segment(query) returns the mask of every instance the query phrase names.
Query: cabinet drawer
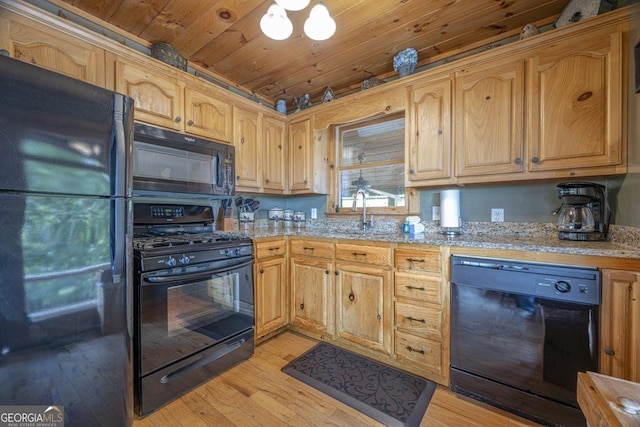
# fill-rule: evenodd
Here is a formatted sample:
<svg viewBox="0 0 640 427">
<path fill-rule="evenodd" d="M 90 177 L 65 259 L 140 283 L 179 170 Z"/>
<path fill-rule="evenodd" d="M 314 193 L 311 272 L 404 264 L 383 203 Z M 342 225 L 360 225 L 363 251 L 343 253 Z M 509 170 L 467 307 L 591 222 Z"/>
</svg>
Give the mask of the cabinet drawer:
<svg viewBox="0 0 640 427">
<path fill-rule="evenodd" d="M 336 260 L 358 262 L 368 264 L 389 266 L 391 261 L 391 251 L 390 247 L 381 247 L 352 244 L 342 243 L 336 243 L 336 252 L 335 256 Z"/>
<path fill-rule="evenodd" d="M 442 322 L 442 310 L 396 302 L 395 307 L 394 323 L 396 327 L 412 334 L 439 340 L 443 337 L 441 328 Z"/>
<path fill-rule="evenodd" d="M 440 277 L 412 274 L 401 272 L 396 272 L 394 284 L 395 294 L 396 297 L 433 304 L 441 305 L 443 300 L 441 281 Z"/>
<path fill-rule="evenodd" d="M 286 244 L 285 240 L 275 240 L 277 241 L 261 242 L 256 244 L 256 259 L 260 259 L 278 256 L 284 256 L 286 253 Z"/>
<path fill-rule="evenodd" d="M 420 249 L 399 248 L 395 250 L 395 267 L 399 270 L 407 270 L 417 272 L 426 272 L 441 273 L 441 252 L 438 250 L 431 251 Z"/>
<path fill-rule="evenodd" d="M 296 239 L 290 241 L 290 254 L 293 255 L 307 256 L 332 259 L 334 254 L 332 242 L 311 240 L 294 240 Z"/>
<path fill-rule="evenodd" d="M 422 369 L 438 373 L 442 373 L 442 347 L 441 342 L 419 337 L 399 331 L 395 331 L 395 352 L 397 360 L 403 362 L 407 362 L 417 365 Z"/>
</svg>

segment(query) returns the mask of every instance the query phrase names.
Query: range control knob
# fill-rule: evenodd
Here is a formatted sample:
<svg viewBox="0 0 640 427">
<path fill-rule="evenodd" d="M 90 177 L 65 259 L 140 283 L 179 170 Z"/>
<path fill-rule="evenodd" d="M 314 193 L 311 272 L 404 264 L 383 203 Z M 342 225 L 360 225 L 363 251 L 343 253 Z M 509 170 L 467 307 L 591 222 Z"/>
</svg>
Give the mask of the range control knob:
<svg viewBox="0 0 640 427">
<path fill-rule="evenodd" d="M 188 256 L 184 254 L 183 254 L 179 261 L 180 261 L 180 263 L 184 265 L 189 264 L 190 260 Z"/>
<path fill-rule="evenodd" d="M 240 249 L 227 249 L 225 253 L 225 254 L 227 257 L 231 257 L 240 255 Z"/>
<path fill-rule="evenodd" d="M 171 256 L 167 259 L 165 264 L 169 267 L 173 267 L 177 265 L 176 259 Z"/>
<path fill-rule="evenodd" d="M 565 281 L 559 281 L 555 283 L 555 287 L 558 292 L 563 293 L 567 293 L 571 291 L 571 285 Z"/>
</svg>

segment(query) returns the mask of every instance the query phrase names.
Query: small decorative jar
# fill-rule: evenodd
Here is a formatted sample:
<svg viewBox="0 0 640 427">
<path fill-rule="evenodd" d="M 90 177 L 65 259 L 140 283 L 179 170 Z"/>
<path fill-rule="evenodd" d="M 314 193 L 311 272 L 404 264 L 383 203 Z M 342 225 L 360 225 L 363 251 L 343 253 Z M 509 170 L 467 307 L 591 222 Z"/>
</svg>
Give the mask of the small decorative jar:
<svg viewBox="0 0 640 427">
<path fill-rule="evenodd" d="M 417 62 L 417 51 L 413 48 L 407 48 L 397 54 L 394 58 L 393 64 L 394 70 L 398 72 L 399 77 L 404 77 L 414 73 Z"/>
<path fill-rule="evenodd" d="M 279 112 L 283 114 L 286 114 L 287 110 L 286 109 L 286 101 L 283 99 L 278 99 L 276 103 L 276 110 Z"/>
</svg>

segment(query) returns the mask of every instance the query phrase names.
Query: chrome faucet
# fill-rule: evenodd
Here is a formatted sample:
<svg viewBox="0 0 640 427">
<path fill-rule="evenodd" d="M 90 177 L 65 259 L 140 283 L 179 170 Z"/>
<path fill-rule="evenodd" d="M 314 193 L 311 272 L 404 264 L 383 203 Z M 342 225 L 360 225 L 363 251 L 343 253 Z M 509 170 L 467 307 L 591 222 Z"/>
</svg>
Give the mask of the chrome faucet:
<svg viewBox="0 0 640 427">
<path fill-rule="evenodd" d="M 358 196 L 362 195 L 363 206 L 362 213 L 361 225 L 363 231 L 366 231 L 369 227 L 373 227 L 373 214 L 368 222 L 366 216 L 366 192 L 362 189 L 358 189 L 355 194 L 352 207 L 352 211 L 355 212 L 357 211 L 357 202 Z"/>
</svg>

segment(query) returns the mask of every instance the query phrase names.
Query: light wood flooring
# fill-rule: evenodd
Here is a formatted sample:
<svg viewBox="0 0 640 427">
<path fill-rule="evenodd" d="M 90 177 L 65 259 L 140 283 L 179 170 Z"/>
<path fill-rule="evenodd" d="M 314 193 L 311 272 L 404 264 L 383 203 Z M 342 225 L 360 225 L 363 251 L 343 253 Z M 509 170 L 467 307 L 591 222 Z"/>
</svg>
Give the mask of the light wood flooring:
<svg viewBox="0 0 640 427">
<path fill-rule="evenodd" d="M 315 345 L 318 341 L 287 331 L 257 346 L 252 358 L 204 384 L 146 417 L 134 421 L 134 427 L 163 427 L 176 426 L 183 427 L 212 426 L 221 427 L 230 426 L 381 426 L 381 424 L 344 404 L 281 372 L 282 367 Z M 438 387 L 420 426 L 476 426 L 507 427 L 538 426 L 536 424 L 478 402 L 458 396 L 443 387 Z"/>
</svg>

